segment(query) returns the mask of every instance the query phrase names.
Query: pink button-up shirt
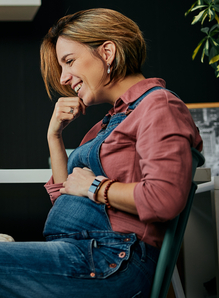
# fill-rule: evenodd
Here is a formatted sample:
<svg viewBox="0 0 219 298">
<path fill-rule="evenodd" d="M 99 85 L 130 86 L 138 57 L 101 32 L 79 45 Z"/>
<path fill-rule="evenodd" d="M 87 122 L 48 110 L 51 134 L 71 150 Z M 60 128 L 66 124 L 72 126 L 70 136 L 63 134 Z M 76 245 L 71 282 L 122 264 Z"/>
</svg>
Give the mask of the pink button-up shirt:
<svg viewBox="0 0 219 298">
<path fill-rule="evenodd" d="M 138 212 L 138 216 L 117 210 L 116 211 L 108 210 L 108 215 L 113 230 L 118 232 L 127 233 L 133 232 L 137 234 L 138 238 L 147 243 L 157 247 L 161 247 L 163 237 L 166 227 L 165 222 L 175 217 L 182 211 L 185 206 L 191 184 L 191 147 L 196 147 L 200 152 L 202 148 L 202 141 L 198 131 L 186 106 L 183 102 L 171 93 L 165 90 L 156 90 L 149 94 L 138 106 L 134 111 L 130 113 L 124 121 L 118 125 L 101 146 L 100 155 L 102 166 L 105 172 L 110 179 L 117 179 L 121 182 L 126 183 L 137 182 L 134 191 L 134 198 L 136 206 Z M 165 82 L 161 79 L 151 78 L 153 79 L 146 79 L 133 86 L 117 100 L 114 106 L 109 112 L 111 115 L 119 112 L 126 112 L 129 104 L 134 101 L 151 88 L 155 86 L 165 87 Z M 45 186 L 53 203 L 60 194 L 59 189 L 61 188 L 61 184 L 53 184 L 52 178 Z M 101 120 L 86 134 L 81 144 L 95 137 L 98 132 L 101 128 Z"/>
</svg>

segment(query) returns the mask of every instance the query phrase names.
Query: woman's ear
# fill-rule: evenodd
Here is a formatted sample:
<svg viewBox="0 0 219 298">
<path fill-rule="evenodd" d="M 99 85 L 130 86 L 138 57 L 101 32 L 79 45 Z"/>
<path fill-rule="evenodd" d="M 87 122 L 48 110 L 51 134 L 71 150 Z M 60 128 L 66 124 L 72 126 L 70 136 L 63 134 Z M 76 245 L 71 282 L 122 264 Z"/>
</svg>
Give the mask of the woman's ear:
<svg viewBox="0 0 219 298">
<path fill-rule="evenodd" d="M 110 41 L 107 41 L 105 42 L 101 45 L 99 49 L 99 53 L 106 62 L 107 63 L 111 65 L 115 57 L 116 50 L 116 46 L 114 42 Z"/>
</svg>

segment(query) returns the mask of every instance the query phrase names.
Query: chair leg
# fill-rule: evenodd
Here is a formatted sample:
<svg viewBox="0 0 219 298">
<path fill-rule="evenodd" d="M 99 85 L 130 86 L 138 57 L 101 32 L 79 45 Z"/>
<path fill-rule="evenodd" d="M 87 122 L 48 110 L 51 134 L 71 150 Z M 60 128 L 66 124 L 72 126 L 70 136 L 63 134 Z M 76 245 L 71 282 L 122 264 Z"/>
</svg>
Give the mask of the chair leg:
<svg viewBox="0 0 219 298">
<path fill-rule="evenodd" d="M 178 271 L 177 266 L 175 266 L 172 278 L 172 283 L 174 291 L 176 298 L 185 298 L 184 292 L 182 286 Z"/>
</svg>

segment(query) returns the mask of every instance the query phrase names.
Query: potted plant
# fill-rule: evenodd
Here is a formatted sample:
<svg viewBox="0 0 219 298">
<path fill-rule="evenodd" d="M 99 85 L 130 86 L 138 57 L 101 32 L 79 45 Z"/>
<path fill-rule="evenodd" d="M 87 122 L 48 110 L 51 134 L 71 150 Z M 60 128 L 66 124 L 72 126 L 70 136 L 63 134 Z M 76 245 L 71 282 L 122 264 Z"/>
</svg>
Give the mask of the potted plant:
<svg viewBox="0 0 219 298">
<path fill-rule="evenodd" d="M 198 12 L 198 14 L 194 16 L 194 18 L 191 24 L 193 25 L 199 22 L 201 23 L 201 32 L 205 34 L 205 36 L 198 44 L 192 55 L 192 59 L 194 59 L 202 46 L 201 62 L 203 63 L 205 55 L 206 57 L 207 55 L 209 64 L 214 68 L 216 77 L 219 78 L 219 0 L 197 0 L 185 14 L 185 16 L 192 12 Z M 205 25 L 208 19 L 208 26 Z"/>
</svg>

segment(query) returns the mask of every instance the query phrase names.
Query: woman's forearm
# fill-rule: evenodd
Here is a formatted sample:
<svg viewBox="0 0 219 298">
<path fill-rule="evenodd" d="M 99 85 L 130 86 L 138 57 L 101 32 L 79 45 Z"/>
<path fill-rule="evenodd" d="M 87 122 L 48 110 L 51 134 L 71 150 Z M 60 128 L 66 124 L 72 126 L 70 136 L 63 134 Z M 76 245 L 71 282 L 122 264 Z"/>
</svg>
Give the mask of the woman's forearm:
<svg viewBox="0 0 219 298">
<path fill-rule="evenodd" d="M 134 199 L 134 190 L 136 183 L 124 183 L 116 182 L 111 184 L 107 192 L 109 204 L 116 209 L 137 215 L 138 214 Z M 88 197 L 88 191 L 91 185 L 94 180 L 95 176 L 93 172 L 87 168 L 81 168 L 75 167 L 72 173 L 68 176 L 68 180 L 63 183 L 63 188 L 60 189 L 60 193 L 67 194 Z M 106 180 L 101 186 L 97 194 L 96 199 L 97 201 L 105 204 L 106 202 L 104 196 L 104 192 L 108 184 L 112 180 Z"/>
<path fill-rule="evenodd" d="M 138 214 L 134 199 L 134 191 L 135 185 L 138 183 L 126 183 L 114 182 L 110 187 L 107 193 L 108 195 L 108 199 L 110 206 L 111 206 L 119 210 L 120 210 L 133 214 L 137 215 Z M 98 192 L 97 197 L 97 201 L 101 202 L 102 203 L 106 203 L 104 197 L 104 192 L 106 188 L 109 181 L 105 181 L 102 185 Z"/>
<path fill-rule="evenodd" d="M 52 171 L 54 183 L 62 183 L 67 180 L 68 175 L 67 168 L 67 162 L 68 158 L 66 153 L 65 148 L 62 137 L 54 136 L 48 136 L 48 142 L 50 153 Z"/>
<path fill-rule="evenodd" d="M 50 153 L 51 163 L 54 183 L 62 183 L 67 180 L 68 175 L 67 168 L 67 161 L 68 159 L 62 137 L 62 132 L 64 128 L 68 125 L 75 119 L 80 116 L 81 113 L 85 114 L 86 107 L 83 103 L 80 98 L 76 97 L 71 97 L 67 98 L 60 98 L 56 104 L 53 114 L 51 118 L 48 130 L 47 137 Z"/>
</svg>

